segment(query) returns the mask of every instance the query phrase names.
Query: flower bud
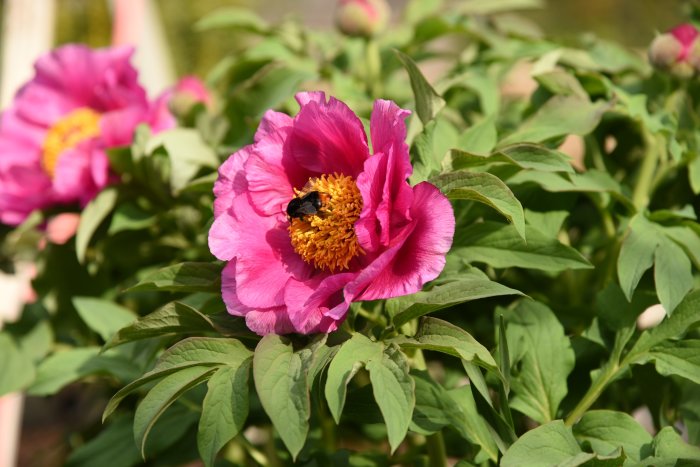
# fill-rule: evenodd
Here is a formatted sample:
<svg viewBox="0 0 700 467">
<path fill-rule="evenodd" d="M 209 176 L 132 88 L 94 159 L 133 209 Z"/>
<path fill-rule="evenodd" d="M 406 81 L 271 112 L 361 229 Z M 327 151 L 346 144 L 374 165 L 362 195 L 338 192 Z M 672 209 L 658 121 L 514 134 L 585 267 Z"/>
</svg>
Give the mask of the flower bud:
<svg viewBox="0 0 700 467">
<path fill-rule="evenodd" d="M 206 87 L 198 78 L 191 76 L 187 76 L 180 79 L 172 91 L 172 96 L 169 100 L 168 105 L 172 113 L 176 115 L 186 115 L 196 103 L 202 103 L 209 108 L 212 103 L 211 95 Z"/>
<path fill-rule="evenodd" d="M 668 71 L 680 78 L 690 78 L 696 73 L 700 71 L 700 40 L 698 40 L 699 32 L 693 25 L 687 23 L 678 26 L 667 33 L 657 36 L 652 42 L 649 48 L 649 59 L 652 65 L 658 69 Z"/>
<path fill-rule="evenodd" d="M 383 31 L 387 24 L 390 14 L 390 9 L 386 0 L 339 0 L 336 18 L 338 28 L 345 34 L 350 36 L 367 37 L 371 37 Z"/>
</svg>

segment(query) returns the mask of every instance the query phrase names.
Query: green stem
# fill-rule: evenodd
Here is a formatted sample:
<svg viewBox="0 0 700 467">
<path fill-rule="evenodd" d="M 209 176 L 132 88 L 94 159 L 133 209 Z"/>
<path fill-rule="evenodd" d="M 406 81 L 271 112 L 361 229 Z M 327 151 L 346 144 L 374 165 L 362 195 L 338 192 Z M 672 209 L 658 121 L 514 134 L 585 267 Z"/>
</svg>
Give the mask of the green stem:
<svg viewBox="0 0 700 467">
<path fill-rule="evenodd" d="M 577 422 L 583 415 L 595 402 L 599 397 L 610 382 L 618 375 L 622 368 L 617 364 L 611 365 L 606 367 L 591 385 L 589 389 L 583 397 L 565 420 L 565 424 L 570 426 Z"/>
<path fill-rule="evenodd" d="M 334 421 L 325 406 L 325 402 L 321 401 L 319 404 L 319 413 L 321 432 L 321 437 L 324 450 L 328 453 L 332 454 L 336 452 L 336 426 Z"/>
<path fill-rule="evenodd" d="M 430 467 L 445 467 L 447 464 L 447 459 L 445 446 L 443 437 L 441 432 L 439 431 L 426 438 L 426 445 L 430 462 L 429 463 Z"/>
<path fill-rule="evenodd" d="M 366 66 L 367 73 L 366 78 L 367 91 L 372 98 L 379 98 L 383 94 L 381 76 L 381 58 L 379 48 L 377 42 L 372 38 L 365 40 Z"/>
<path fill-rule="evenodd" d="M 634 333 L 635 326 L 629 326 L 618 331 L 609 361 L 602 369 L 601 373 L 595 379 L 584 396 L 566 419 L 565 423 L 570 426 L 577 422 L 583 415 L 595 402 L 610 383 L 628 368 L 635 358 L 634 349 L 622 359 L 622 354 L 626 345 Z"/>
<path fill-rule="evenodd" d="M 383 327 L 387 327 L 388 325 L 386 318 L 383 315 L 371 312 L 362 308 L 358 308 L 357 314 L 363 317 L 372 323 L 379 325 Z"/>
<path fill-rule="evenodd" d="M 639 173 L 636 185 L 633 192 L 632 201 L 637 210 L 640 211 L 646 208 L 650 199 L 652 184 L 657 166 L 659 156 L 659 152 L 655 138 L 645 131 L 645 136 L 646 150 Z"/>
</svg>

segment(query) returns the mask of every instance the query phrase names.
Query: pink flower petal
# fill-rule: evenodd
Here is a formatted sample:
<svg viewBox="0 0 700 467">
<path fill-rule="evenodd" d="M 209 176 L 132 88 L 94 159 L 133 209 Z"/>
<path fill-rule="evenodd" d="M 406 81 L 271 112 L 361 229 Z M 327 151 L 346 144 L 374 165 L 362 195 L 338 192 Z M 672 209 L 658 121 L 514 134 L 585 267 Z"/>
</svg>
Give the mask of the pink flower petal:
<svg viewBox="0 0 700 467">
<path fill-rule="evenodd" d="M 227 211 L 223 211 L 216 216 L 209 231 L 208 242 L 211 253 L 218 259 L 224 261 L 229 261 L 235 258 L 237 251 L 236 246 L 240 243 L 234 240 L 237 235 L 236 229 L 238 224 L 234 218 Z"/>
<path fill-rule="evenodd" d="M 319 332 L 331 332 L 337 329 L 338 322 L 343 320 L 349 306 L 344 300 L 342 291 L 344 286 L 355 277 L 356 273 L 342 273 L 329 276 L 318 275 L 306 281 L 290 280 L 286 287 L 285 298 L 289 316 L 297 332 L 304 334 Z"/>
<path fill-rule="evenodd" d="M 29 122 L 48 128 L 54 124 L 65 115 L 79 107 L 79 104 L 68 95 L 64 94 L 61 90 L 40 85 L 36 83 L 31 83 L 22 89 L 21 98 L 17 102 L 16 110 L 19 116 Z"/>
<path fill-rule="evenodd" d="M 235 197 L 231 212 L 232 227 L 236 233 L 229 238 L 232 244 L 230 248 L 235 254 L 237 260 L 236 277 L 238 285 L 237 294 L 242 303 L 254 308 L 265 308 L 284 305 L 284 287 L 290 277 L 307 278 L 310 272 L 309 266 L 293 251 L 286 227 L 272 217 L 261 216 L 252 208 L 246 195 Z"/>
<path fill-rule="evenodd" d="M 249 329 L 261 336 L 272 333 L 279 334 L 288 334 L 296 332 L 294 327 L 290 321 L 285 307 L 277 307 L 264 310 L 252 310 L 245 314 L 246 324 Z"/>
<path fill-rule="evenodd" d="M 244 171 L 244 165 L 251 153 L 252 146 L 246 146 L 229 157 L 220 167 L 218 171 L 218 178 L 214 185 L 213 192 L 215 196 L 214 207 L 214 216 L 217 217 L 231 206 L 235 197 L 247 191 L 247 183 Z"/>
<path fill-rule="evenodd" d="M 402 109 L 393 102 L 386 100 L 375 100 L 370 121 L 370 128 L 373 150 L 375 153 L 388 151 L 388 146 L 405 146 L 405 155 L 408 156 L 408 147 L 405 142 L 406 138 L 406 130 L 405 119 L 412 113 L 408 110 Z M 411 172 L 410 163 L 409 161 L 407 179 Z"/>
<path fill-rule="evenodd" d="M 229 313 L 236 316 L 244 316 L 248 327 L 253 331 L 261 335 L 272 333 L 283 334 L 287 334 L 295 331 L 287 315 L 284 307 L 276 307 L 264 309 L 255 309 L 247 306 L 240 302 L 237 295 L 236 288 L 236 261 L 234 260 L 226 265 L 222 273 L 222 297 Z"/>
<path fill-rule="evenodd" d="M 293 185 L 303 186 L 308 178 L 300 168 L 295 166 L 288 153 L 283 150 L 288 133 L 290 128 L 282 127 L 275 133 L 260 139 L 255 144 L 248 160 L 245 165 L 246 180 L 254 208 L 262 214 L 268 215 L 285 214 L 286 206 L 294 196 Z"/>
<path fill-rule="evenodd" d="M 362 123 L 356 115 L 343 103 L 332 97 L 328 103 L 320 103 L 314 100 L 308 102 L 302 106 L 300 111 L 294 120 L 294 125 L 285 150 L 290 152 L 299 165 L 311 172 L 319 174 L 327 174 L 338 173 L 355 177 L 361 172 L 364 162 L 369 156 L 367 140 Z"/>
<path fill-rule="evenodd" d="M 432 184 L 424 182 L 414 186 L 414 201 L 411 209 L 412 223 L 394 243 L 360 274 L 368 276 L 359 279 L 359 283 L 371 277 L 371 281 L 365 290 L 359 294 L 358 300 L 370 300 L 393 297 L 418 292 L 426 282 L 436 278 L 444 267 L 446 254 L 451 246 L 455 225 L 452 208 L 446 197 Z"/>
<path fill-rule="evenodd" d="M 106 147 L 111 147 L 126 146 L 132 144 L 135 127 L 144 122 L 147 116 L 147 108 L 141 107 L 129 107 L 109 112 L 102 115 L 100 122 L 101 139 Z"/>
<path fill-rule="evenodd" d="M 376 154 L 366 161 L 364 171 L 357 177 L 357 185 L 362 195 L 363 201 L 363 208 L 356 226 L 356 232 L 358 240 L 366 252 L 374 252 L 390 243 L 396 231 L 402 229 L 410 220 L 409 211 L 413 196 L 412 191 L 406 180 L 406 158 L 402 155 L 403 150 L 392 145 L 387 147 L 387 152 Z"/>
<path fill-rule="evenodd" d="M 80 215 L 76 213 L 63 213 L 57 215 L 49 220 L 46 230 L 46 234 L 49 241 L 54 244 L 64 244 L 74 236 L 77 230 L 80 220 Z"/>
<path fill-rule="evenodd" d="M 314 91 L 312 92 L 300 92 L 295 95 L 295 98 L 301 107 L 306 105 L 311 102 L 314 102 L 318 104 L 325 104 L 326 100 L 325 93 L 321 91 Z"/>
<path fill-rule="evenodd" d="M 265 111 L 265 113 L 255 134 L 254 140 L 256 143 L 267 138 L 276 138 L 278 132 L 285 128 L 292 126 L 293 120 L 291 117 L 283 113 L 271 110 Z"/>
<path fill-rule="evenodd" d="M 65 203 L 78 200 L 84 205 L 95 196 L 98 190 L 92 179 L 90 163 L 92 149 L 92 145 L 87 142 L 76 147 L 62 152 L 55 167 L 53 182 L 53 188 L 60 199 Z"/>
</svg>

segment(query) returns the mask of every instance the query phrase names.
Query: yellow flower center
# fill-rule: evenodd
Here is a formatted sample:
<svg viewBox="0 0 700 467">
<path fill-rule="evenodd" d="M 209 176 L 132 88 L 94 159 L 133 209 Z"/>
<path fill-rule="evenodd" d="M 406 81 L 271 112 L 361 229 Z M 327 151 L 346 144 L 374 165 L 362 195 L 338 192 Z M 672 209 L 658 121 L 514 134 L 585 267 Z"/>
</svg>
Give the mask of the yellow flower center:
<svg viewBox="0 0 700 467">
<path fill-rule="evenodd" d="M 100 114 L 89 108 L 78 108 L 63 117 L 54 124 L 48 131 L 44 140 L 42 158 L 42 166 L 47 173 L 53 178 L 56 166 L 61 153 L 66 150 L 74 147 L 83 141 L 99 134 L 100 130 Z"/>
<path fill-rule="evenodd" d="M 351 177 L 338 174 L 333 174 L 310 179 L 303 190 L 295 190 L 298 199 L 312 192 L 318 192 L 322 204 L 315 214 L 308 214 L 292 218 L 288 228 L 293 248 L 306 262 L 319 269 L 332 271 L 348 269 L 350 261 L 356 256 L 364 253 L 358 242 L 354 226 L 360 215 L 362 208 L 362 197 L 356 184 Z"/>
</svg>

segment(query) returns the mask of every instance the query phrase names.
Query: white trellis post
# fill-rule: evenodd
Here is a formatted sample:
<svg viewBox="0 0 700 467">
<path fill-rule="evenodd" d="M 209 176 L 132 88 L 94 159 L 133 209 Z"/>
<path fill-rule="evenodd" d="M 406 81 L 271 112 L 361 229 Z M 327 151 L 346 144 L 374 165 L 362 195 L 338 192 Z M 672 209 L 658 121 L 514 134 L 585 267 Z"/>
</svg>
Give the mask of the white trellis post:
<svg viewBox="0 0 700 467">
<path fill-rule="evenodd" d="M 4 4 L 4 20 L 2 27 L 0 46 L 1 61 L 0 66 L 0 109 L 4 109 L 11 101 L 17 89 L 33 76 L 33 63 L 38 56 L 51 48 L 53 42 L 55 11 L 55 4 L 53 0 L 6 0 Z M 19 392 L 0 397 L 0 467 L 12 467 L 17 464 L 17 457 L 23 402 L 23 395 Z M 19 272 L 16 276 L 0 275 L 0 329 L 3 322 L 15 320 L 22 307 L 23 296 L 29 278 Z"/>
</svg>

